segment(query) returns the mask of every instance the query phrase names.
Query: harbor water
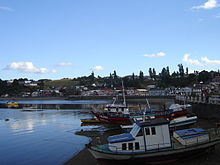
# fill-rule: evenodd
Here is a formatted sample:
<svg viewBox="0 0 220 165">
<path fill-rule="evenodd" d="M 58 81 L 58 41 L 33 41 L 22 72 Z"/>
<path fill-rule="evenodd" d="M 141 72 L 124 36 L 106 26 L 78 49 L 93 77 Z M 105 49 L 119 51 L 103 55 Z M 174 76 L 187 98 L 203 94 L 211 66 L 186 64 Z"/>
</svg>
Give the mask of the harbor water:
<svg viewBox="0 0 220 165">
<path fill-rule="evenodd" d="M 81 130 L 80 122 L 80 118 L 84 118 L 91 117 L 89 113 L 83 113 L 89 111 L 89 109 L 82 109 L 84 108 L 76 109 L 48 109 L 41 111 L 23 111 L 20 109 L 0 108 L 0 165 L 61 165 L 80 151 L 89 140 L 87 137 L 75 135 L 74 133 Z M 59 105 L 63 104 L 88 105 L 92 103 L 99 104 L 103 104 L 107 102 L 101 101 L 74 101 L 56 100 L 52 100 L 38 101 L 34 100 L 32 101 L 24 101 L 21 103 L 28 104 L 52 104 Z M 88 127 L 83 127 L 83 129 L 89 129 L 96 126 L 86 126 Z"/>
</svg>

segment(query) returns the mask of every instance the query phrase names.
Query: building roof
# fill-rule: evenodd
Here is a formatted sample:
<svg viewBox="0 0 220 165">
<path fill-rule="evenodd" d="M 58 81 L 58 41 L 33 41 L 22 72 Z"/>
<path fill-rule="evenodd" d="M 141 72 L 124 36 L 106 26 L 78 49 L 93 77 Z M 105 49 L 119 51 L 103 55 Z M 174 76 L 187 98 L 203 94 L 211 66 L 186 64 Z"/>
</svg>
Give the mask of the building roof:
<svg viewBox="0 0 220 165">
<path fill-rule="evenodd" d="M 200 136 L 206 135 L 208 134 L 204 129 L 200 128 L 189 128 L 191 129 L 187 129 L 175 131 L 175 133 L 179 135 L 182 139 L 187 139 Z"/>
<path fill-rule="evenodd" d="M 123 133 L 125 134 L 116 135 L 108 137 L 108 139 L 107 139 L 109 143 L 114 143 L 121 142 L 130 141 L 136 139 L 129 133 Z"/>
</svg>

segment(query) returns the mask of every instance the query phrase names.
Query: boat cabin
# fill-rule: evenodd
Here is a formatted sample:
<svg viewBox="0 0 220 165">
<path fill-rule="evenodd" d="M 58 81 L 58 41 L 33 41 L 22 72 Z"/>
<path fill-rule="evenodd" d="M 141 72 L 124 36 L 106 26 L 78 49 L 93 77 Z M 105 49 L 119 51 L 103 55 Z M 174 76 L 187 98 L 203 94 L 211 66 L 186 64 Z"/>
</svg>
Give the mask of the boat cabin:
<svg viewBox="0 0 220 165">
<path fill-rule="evenodd" d="M 125 114 L 129 114 L 129 110 L 127 106 L 126 105 L 114 104 L 108 104 L 110 105 L 106 105 L 105 109 L 103 110 L 107 112 L 120 113 Z"/>
<path fill-rule="evenodd" d="M 190 128 L 192 129 L 187 129 L 175 131 L 173 135 L 173 137 L 181 143 L 181 144 L 186 146 L 195 144 L 197 143 L 209 141 L 209 136 L 208 131 L 207 133 L 204 129 L 200 128 Z"/>
<path fill-rule="evenodd" d="M 109 148 L 111 151 L 118 152 L 116 151 L 125 152 L 140 152 L 158 149 L 169 148 L 172 146 L 171 141 L 169 129 L 169 122 L 167 119 L 161 118 L 155 118 L 157 119 L 153 119 L 142 121 L 136 121 L 130 133 L 126 133 L 108 137 L 108 142 Z"/>
</svg>

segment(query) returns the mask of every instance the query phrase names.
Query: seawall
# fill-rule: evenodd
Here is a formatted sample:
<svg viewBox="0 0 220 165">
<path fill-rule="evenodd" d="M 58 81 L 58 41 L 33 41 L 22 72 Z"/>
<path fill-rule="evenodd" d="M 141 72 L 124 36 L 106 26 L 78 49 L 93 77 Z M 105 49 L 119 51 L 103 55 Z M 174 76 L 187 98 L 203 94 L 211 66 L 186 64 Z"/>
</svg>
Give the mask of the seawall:
<svg viewBox="0 0 220 165">
<path fill-rule="evenodd" d="M 195 113 L 198 117 L 199 118 L 211 120 L 213 119 L 216 120 L 220 120 L 220 105 L 213 104 L 201 103 L 188 103 L 192 105 L 192 109 L 193 113 Z M 183 104 L 183 101 L 175 101 L 178 103 Z"/>
</svg>

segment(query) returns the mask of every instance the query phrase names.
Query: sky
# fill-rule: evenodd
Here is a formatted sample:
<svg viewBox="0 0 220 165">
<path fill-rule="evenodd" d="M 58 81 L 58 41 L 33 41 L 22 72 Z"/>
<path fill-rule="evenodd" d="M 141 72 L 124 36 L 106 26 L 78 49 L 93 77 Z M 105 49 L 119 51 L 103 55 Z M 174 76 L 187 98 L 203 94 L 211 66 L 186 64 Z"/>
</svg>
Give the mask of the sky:
<svg viewBox="0 0 220 165">
<path fill-rule="evenodd" d="M 37 80 L 46 78 L 51 79 L 71 78 L 91 75 L 92 70 L 97 77 L 98 75 L 102 77 L 107 76 L 115 70 L 119 76 L 131 75 L 133 73 L 138 75 L 141 70 L 145 75 L 149 75 L 149 68 L 155 68 L 157 73 L 161 72 L 162 68 L 169 66 L 171 73 L 178 70 L 178 64 L 183 64 L 184 68 L 188 67 L 190 72 L 206 70 L 209 71 L 213 70 L 216 71 L 220 69 L 220 0 L 109 0 L 0 0 L 0 79 L 4 80 L 25 78 Z"/>
</svg>

